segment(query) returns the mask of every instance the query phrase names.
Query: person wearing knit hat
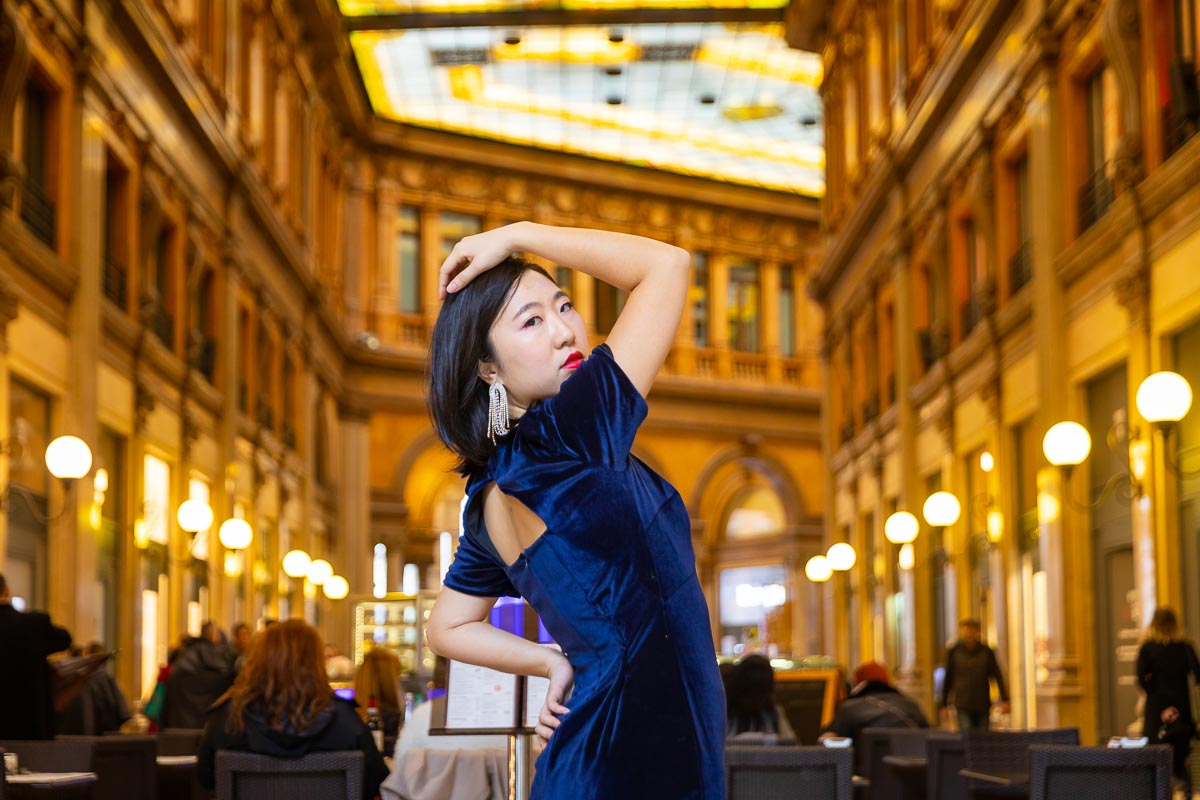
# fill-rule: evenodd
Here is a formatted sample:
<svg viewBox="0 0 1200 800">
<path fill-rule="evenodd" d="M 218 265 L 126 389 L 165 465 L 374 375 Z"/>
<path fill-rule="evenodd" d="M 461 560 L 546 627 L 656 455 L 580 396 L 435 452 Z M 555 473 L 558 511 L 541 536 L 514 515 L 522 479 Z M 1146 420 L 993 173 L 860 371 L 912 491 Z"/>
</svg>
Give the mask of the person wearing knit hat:
<svg viewBox="0 0 1200 800">
<path fill-rule="evenodd" d="M 819 739 L 842 737 L 857 739 L 865 728 L 928 728 L 928 723 L 918 704 L 889 683 L 887 667 L 881 663 L 872 661 L 861 664 L 852 673 L 854 685 L 847 700 L 838 708 L 832 721 L 822 732 Z"/>
</svg>

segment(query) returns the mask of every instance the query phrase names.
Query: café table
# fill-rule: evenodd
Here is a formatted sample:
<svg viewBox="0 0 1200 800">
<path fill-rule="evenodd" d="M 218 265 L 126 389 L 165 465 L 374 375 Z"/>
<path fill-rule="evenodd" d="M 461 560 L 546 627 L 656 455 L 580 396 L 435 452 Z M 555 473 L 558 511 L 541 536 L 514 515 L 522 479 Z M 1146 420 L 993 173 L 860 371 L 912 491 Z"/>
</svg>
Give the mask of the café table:
<svg viewBox="0 0 1200 800">
<path fill-rule="evenodd" d="M 6 788 L 8 797 L 18 800 L 86 800 L 91 798 L 97 778 L 96 773 L 90 772 L 48 773 L 44 772 L 26 772 L 6 777 Z"/>
<path fill-rule="evenodd" d="M 976 782 L 972 796 L 1028 797 L 1030 778 L 1028 771 L 998 771 L 984 772 L 967 769 L 959 771 L 960 776 Z"/>
<path fill-rule="evenodd" d="M 903 789 L 903 796 L 908 800 L 919 800 L 926 797 L 927 791 L 928 758 L 923 756 L 910 756 L 890 754 L 883 756 L 882 761 L 896 776 Z"/>
</svg>

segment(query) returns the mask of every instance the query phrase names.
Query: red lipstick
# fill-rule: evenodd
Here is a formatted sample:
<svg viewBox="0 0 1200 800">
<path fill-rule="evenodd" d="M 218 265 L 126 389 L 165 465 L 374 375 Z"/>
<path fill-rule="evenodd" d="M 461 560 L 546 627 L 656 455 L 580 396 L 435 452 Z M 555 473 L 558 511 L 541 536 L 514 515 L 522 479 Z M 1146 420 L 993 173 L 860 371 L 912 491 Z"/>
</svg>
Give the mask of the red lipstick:
<svg viewBox="0 0 1200 800">
<path fill-rule="evenodd" d="M 575 351 L 570 354 L 562 366 L 562 368 L 570 371 L 574 371 L 582 364 L 584 357 L 582 353 L 578 351 Z"/>
</svg>

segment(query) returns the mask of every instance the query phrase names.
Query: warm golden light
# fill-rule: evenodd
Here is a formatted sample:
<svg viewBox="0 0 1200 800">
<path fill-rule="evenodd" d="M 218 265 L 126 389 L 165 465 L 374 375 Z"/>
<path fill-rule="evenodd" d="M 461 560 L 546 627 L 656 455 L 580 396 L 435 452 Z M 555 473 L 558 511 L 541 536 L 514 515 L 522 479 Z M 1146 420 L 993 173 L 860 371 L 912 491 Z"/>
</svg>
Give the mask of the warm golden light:
<svg viewBox="0 0 1200 800">
<path fill-rule="evenodd" d="M 985 450 L 980 454 L 979 463 L 981 470 L 986 473 L 991 473 L 995 466 L 995 461 L 993 456 L 990 452 Z"/>
<path fill-rule="evenodd" d="M 884 525 L 885 538 L 890 542 L 896 544 L 905 544 L 913 542 L 918 537 L 919 523 L 914 515 L 906 511 L 897 511 L 888 517 Z"/>
<path fill-rule="evenodd" d="M 323 559 L 317 559 L 312 561 L 309 567 L 307 575 L 308 581 L 318 586 L 322 585 L 334 574 L 331 564 L 327 561 Z"/>
<path fill-rule="evenodd" d="M 810 558 L 805 566 L 805 573 L 809 580 L 818 583 L 828 581 L 832 575 L 832 569 L 825 555 L 817 555 Z"/>
<path fill-rule="evenodd" d="M 1149 423 L 1172 424 L 1181 420 L 1189 411 L 1193 398 L 1192 390 L 1187 380 L 1176 372 L 1162 371 L 1153 374 L 1144 379 L 1137 390 L 1135 401 L 1139 414 Z"/>
<path fill-rule="evenodd" d="M 900 549 L 898 556 L 898 565 L 901 570 L 908 571 L 913 569 L 915 565 L 915 553 L 913 545 L 911 543 L 903 545 Z"/>
<path fill-rule="evenodd" d="M 226 577 L 233 578 L 241 577 L 242 569 L 242 553 L 239 551 L 231 551 L 224 554 L 224 572 Z"/>
<path fill-rule="evenodd" d="M 987 513 L 986 521 L 987 535 L 990 542 L 995 543 L 1000 542 L 1003 536 L 1004 522 L 1003 514 L 998 510 L 993 509 Z"/>
<path fill-rule="evenodd" d="M 348 581 L 344 577 L 337 575 L 332 575 L 323 583 L 323 591 L 327 598 L 334 600 L 344 599 L 348 595 L 349 591 Z"/>
<path fill-rule="evenodd" d="M 829 549 L 826 556 L 831 570 L 838 571 L 848 571 L 855 565 L 857 557 L 856 553 L 852 545 L 843 542 L 833 544 Z"/>
<path fill-rule="evenodd" d="M 181 504 L 177 512 L 177 521 L 182 530 L 192 533 L 209 529 L 214 522 L 214 515 L 210 506 L 202 500 L 190 499 Z"/>
<path fill-rule="evenodd" d="M 218 535 L 221 545 L 228 550 L 240 551 L 248 548 L 252 541 L 253 537 L 251 526 L 244 519 L 236 518 L 231 518 L 224 521 L 219 528 Z"/>
<path fill-rule="evenodd" d="M 923 504 L 923 515 L 928 525 L 935 527 L 945 527 L 953 525 L 957 522 L 961 514 L 961 505 L 959 501 L 951 492 L 939 491 L 930 495 Z"/>
<path fill-rule="evenodd" d="M 45 453 L 45 462 L 48 469 L 54 477 L 64 480 L 81 479 L 89 473 L 92 465 L 92 454 L 87 444 L 79 437 L 67 435 L 55 438 L 47 447 Z"/>
<path fill-rule="evenodd" d="M 295 549 L 286 553 L 282 561 L 282 567 L 284 572 L 288 577 L 295 578 L 302 578 L 308 575 L 312 561 L 308 553 L 301 549 Z"/>
<path fill-rule="evenodd" d="M 1086 428 L 1074 421 L 1063 421 L 1052 426 L 1046 433 L 1043 439 L 1043 451 L 1046 458 L 1052 465 L 1062 467 L 1073 467 L 1083 462 L 1090 452 L 1091 440 Z"/>
</svg>

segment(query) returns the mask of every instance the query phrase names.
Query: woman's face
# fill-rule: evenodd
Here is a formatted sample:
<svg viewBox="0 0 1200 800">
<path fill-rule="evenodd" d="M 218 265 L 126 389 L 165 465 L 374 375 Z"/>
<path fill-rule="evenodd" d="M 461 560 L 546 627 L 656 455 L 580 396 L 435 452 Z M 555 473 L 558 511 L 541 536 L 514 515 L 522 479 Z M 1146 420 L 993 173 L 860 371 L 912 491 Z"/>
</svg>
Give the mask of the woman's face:
<svg viewBox="0 0 1200 800">
<path fill-rule="evenodd" d="M 557 394 L 561 385 L 581 364 L 588 346 L 584 322 L 565 292 L 540 273 L 530 270 L 523 274 L 506 306 L 501 311 L 489 332 L 496 362 L 480 362 L 480 375 L 489 384 L 499 379 L 507 389 L 511 416 L 517 418 L 534 402 Z"/>
</svg>

